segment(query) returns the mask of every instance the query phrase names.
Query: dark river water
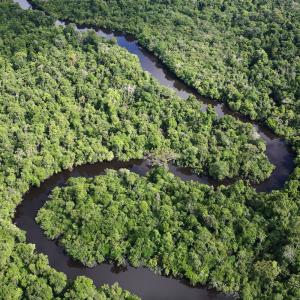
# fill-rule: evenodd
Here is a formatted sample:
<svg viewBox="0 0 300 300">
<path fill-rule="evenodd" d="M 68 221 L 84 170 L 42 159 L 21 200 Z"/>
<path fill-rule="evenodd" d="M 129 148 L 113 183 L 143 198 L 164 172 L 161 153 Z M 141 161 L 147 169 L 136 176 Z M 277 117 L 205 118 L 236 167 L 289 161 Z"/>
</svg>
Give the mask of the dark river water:
<svg viewBox="0 0 300 300">
<path fill-rule="evenodd" d="M 14 221 L 19 227 L 27 232 L 27 241 L 36 245 L 37 251 L 48 256 L 50 265 L 56 269 L 65 273 L 70 280 L 80 275 L 84 275 L 92 279 L 97 286 L 106 283 L 110 284 L 117 282 L 124 288 L 145 299 L 179 300 L 184 299 L 190 300 L 199 299 L 231 299 L 232 297 L 212 291 L 202 287 L 191 287 L 186 281 L 166 277 L 158 275 L 144 268 L 133 268 L 129 266 L 125 268 L 119 268 L 109 264 L 102 264 L 91 268 L 85 267 L 80 263 L 75 261 L 66 254 L 62 248 L 57 245 L 55 241 L 48 240 L 35 221 L 38 210 L 42 207 L 54 187 L 64 185 L 69 178 L 78 176 L 93 177 L 104 173 L 105 169 L 110 168 L 115 169 L 126 168 L 143 176 L 149 169 L 146 161 L 136 160 L 137 161 L 123 162 L 114 161 L 76 167 L 71 171 L 64 171 L 54 175 L 42 183 L 40 187 L 33 187 L 24 197 L 22 203 L 18 206 Z M 142 48 L 132 36 L 121 33 L 101 30 L 94 28 L 98 35 L 108 39 L 115 38 L 119 46 L 125 48 L 131 53 L 137 55 L 144 70 L 148 72 L 162 84 L 174 90 L 180 97 L 185 99 L 193 93 L 203 104 L 203 110 L 209 104 L 214 106 L 219 116 L 230 114 L 245 122 L 250 122 L 256 127 L 257 131 L 267 144 L 266 152 L 270 161 L 276 167 L 271 176 L 264 182 L 255 186 L 258 191 L 268 192 L 274 189 L 282 188 L 289 175 L 294 170 L 293 154 L 283 140 L 275 136 L 270 130 L 239 115 L 229 110 L 226 105 L 210 100 L 205 99 L 197 94 L 193 89 L 188 87 L 166 68 L 153 54 Z M 213 185 L 219 184 L 208 177 L 194 175 L 190 169 L 176 167 L 170 164 L 170 171 L 184 180 L 193 180 Z M 26 0 L 14 0 L 24 9 L 33 8 Z M 76 28 L 81 32 L 89 29 L 83 26 Z M 56 21 L 56 25 L 65 25 L 64 21 Z M 222 182 L 227 185 L 233 181 Z"/>
</svg>

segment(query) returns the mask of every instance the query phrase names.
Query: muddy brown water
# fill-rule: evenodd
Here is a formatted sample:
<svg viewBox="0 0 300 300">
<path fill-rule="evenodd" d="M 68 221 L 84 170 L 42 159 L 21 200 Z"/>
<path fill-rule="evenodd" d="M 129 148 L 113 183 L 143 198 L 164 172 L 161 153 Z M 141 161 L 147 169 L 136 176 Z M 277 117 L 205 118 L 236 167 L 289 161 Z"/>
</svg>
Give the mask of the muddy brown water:
<svg viewBox="0 0 300 300">
<path fill-rule="evenodd" d="M 117 281 L 119 285 L 145 299 L 179 300 L 184 299 L 190 300 L 199 299 L 231 299 L 232 296 L 221 294 L 203 287 L 192 287 L 184 280 L 176 279 L 158 275 L 145 268 L 135 268 L 128 266 L 124 268 L 119 268 L 111 264 L 101 264 L 91 268 L 86 267 L 70 258 L 55 241 L 48 240 L 35 220 L 38 211 L 47 200 L 51 190 L 57 186 L 64 186 L 69 177 L 93 177 L 104 173 L 107 168 L 116 169 L 125 168 L 144 176 L 149 169 L 146 160 L 133 160 L 129 162 L 111 161 L 75 167 L 72 171 L 63 171 L 50 177 L 39 186 L 31 188 L 17 209 L 14 221 L 19 227 L 27 232 L 27 241 L 36 245 L 37 251 L 48 256 L 50 265 L 59 271 L 64 272 L 70 281 L 80 275 L 84 275 L 92 279 L 97 286 L 107 283 L 112 284 Z M 267 144 L 266 152 L 270 161 L 276 167 L 271 176 L 265 181 L 255 186 L 258 192 L 270 192 L 271 190 L 283 188 L 285 182 L 294 168 L 293 160 L 294 155 L 284 141 L 275 135 L 265 127 L 251 121 L 247 118 L 233 112 L 225 105 L 212 100 L 208 100 L 202 97 L 180 80 L 161 63 L 152 53 L 141 47 L 131 35 L 94 28 L 98 35 L 108 39 L 115 38 L 119 46 L 126 48 L 131 53 L 137 55 L 144 70 L 148 72 L 162 84 L 174 90 L 181 98 L 185 99 L 191 95 L 195 95 L 203 104 L 203 110 L 209 104 L 214 106 L 219 116 L 229 114 L 245 122 L 250 122 L 256 127 L 257 131 Z M 184 180 L 193 180 L 212 185 L 218 185 L 219 183 L 205 176 L 194 175 L 191 169 L 177 167 L 170 164 L 170 171 Z M 32 9 L 31 4 L 25 0 L 14 0 L 24 9 Z M 84 31 L 92 28 L 81 26 L 77 30 Z M 65 21 L 56 21 L 56 25 L 65 25 Z M 229 180 L 223 184 L 230 184 L 233 180 Z"/>
</svg>

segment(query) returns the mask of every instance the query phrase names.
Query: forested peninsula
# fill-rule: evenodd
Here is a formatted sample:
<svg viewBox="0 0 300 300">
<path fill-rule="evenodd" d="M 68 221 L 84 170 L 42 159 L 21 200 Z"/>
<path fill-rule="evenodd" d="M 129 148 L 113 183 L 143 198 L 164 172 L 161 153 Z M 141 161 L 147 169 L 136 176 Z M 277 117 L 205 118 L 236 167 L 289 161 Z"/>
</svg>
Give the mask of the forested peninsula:
<svg viewBox="0 0 300 300">
<path fill-rule="evenodd" d="M 26 243 L 26 234 L 14 224 L 14 214 L 25 193 L 56 173 L 80 165 L 104 161 L 149 158 L 156 166 L 144 177 L 125 170 L 117 171 L 108 170 L 105 174 L 91 179 L 81 178 L 71 179 L 66 187 L 56 188 L 36 218 L 49 238 L 56 238 L 71 256 L 88 266 L 107 261 L 122 265 L 127 262 L 136 267 L 145 266 L 158 273 L 186 279 L 192 284 L 200 284 L 246 299 L 300 299 L 300 177 L 299 24 L 299 3 L 292 1 L 184 1 L 109 0 L 31 1 L 42 10 L 23 10 L 11 0 L 1 0 L 0 5 L 0 219 L 0 299 L 140 299 L 116 285 L 95 287 L 91 279 L 81 276 L 72 282 L 67 280 L 66 275 L 50 267 L 46 256 L 36 252 L 34 245 Z M 92 30 L 80 34 L 72 25 L 54 26 L 57 18 L 77 23 L 121 30 L 134 34 L 142 45 L 152 51 L 179 77 L 203 95 L 226 103 L 233 109 L 263 123 L 287 141 L 296 154 L 294 171 L 282 190 L 274 190 L 269 193 L 258 193 L 250 184 L 265 181 L 274 169 L 265 153 L 266 145 L 251 124 L 242 122 L 231 116 L 218 117 L 212 106 L 203 110 L 200 102 L 193 96 L 183 101 L 171 90 L 162 86 L 141 68 L 138 58 L 110 41 L 101 38 Z M 234 179 L 234 184 L 227 186 L 214 187 L 194 182 L 184 182 L 166 170 L 169 161 L 179 166 L 189 167 L 197 174 L 206 175 L 217 180 Z"/>
<path fill-rule="evenodd" d="M 162 168 L 154 168 L 144 178 L 125 169 L 118 171 L 108 170 L 106 174 L 90 179 L 80 178 L 70 179 L 66 187 L 54 189 L 51 198 L 39 212 L 37 219 L 48 237 L 53 239 L 58 238 L 60 243 L 70 255 L 90 267 L 106 260 L 123 264 L 127 261 L 135 267 L 146 266 L 161 274 L 187 278 L 193 284 L 206 284 L 220 291 L 234 294 L 239 292 L 243 299 L 270 297 L 275 290 L 297 296 L 297 277 L 291 278 L 288 286 L 284 281 L 281 273 L 284 267 L 288 273 L 297 265 L 290 264 L 291 244 L 279 246 L 277 237 L 282 229 L 274 229 L 272 233 L 273 238 L 269 239 L 269 229 L 274 226 L 274 220 L 269 217 L 266 207 L 274 211 L 276 199 L 263 197 L 248 186 L 240 182 L 229 187 L 221 187 L 217 189 L 191 181 L 184 182 Z M 295 241 L 293 235 L 299 233 L 299 220 L 289 226 L 289 233 L 286 237 L 289 242 Z"/>
</svg>

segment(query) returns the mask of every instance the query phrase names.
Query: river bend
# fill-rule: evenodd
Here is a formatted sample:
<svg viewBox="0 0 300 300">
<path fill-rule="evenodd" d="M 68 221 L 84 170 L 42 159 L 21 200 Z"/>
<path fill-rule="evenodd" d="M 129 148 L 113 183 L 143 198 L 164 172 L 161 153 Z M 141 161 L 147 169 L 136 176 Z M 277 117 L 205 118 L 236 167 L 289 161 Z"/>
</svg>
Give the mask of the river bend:
<svg viewBox="0 0 300 300">
<path fill-rule="evenodd" d="M 149 169 L 147 161 L 139 160 L 133 160 L 129 162 L 111 161 L 75 167 L 72 171 L 63 171 L 50 177 L 38 187 L 33 187 L 25 195 L 22 202 L 17 209 L 14 221 L 18 227 L 27 232 L 27 242 L 35 244 L 37 251 L 48 256 L 50 265 L 57 270 L 65 273 L 70 281 L 80 275 L 84 275 L 92 279 L 97 286 L 107 283 L 119 282 L 120 286 L 136 294 L 146 300 L 151 299 L 176 300 L 185 299 L 189 300 L 200 299 L 231 299 L 232 297 L 201 287 L 191 287 L 186 281 L 160 276 L 145 268 L 135 268 L 128 266 L 122 268 L 103 263 L 92 268 L 85 267 L 68 256 L 60 246 L 54 241 L 48 240 L 35 220 L 38 211 L 47 200 L 50 193 L 55 186 L 64 186 L 69 177 L 93 177 L 104 173 L 107 168 L 115 169 L 126 168 L 141 175 L 145 174 Z M 226 105 L 212 100 L 205 99 L 196 93 L 193 89 L 188 87 L 164 66 L 153 54 L 141 47 L 131 35 L 93 28 L 98 35 L 108 39 L 115 38 L 119 46 L 125 48 L 131 53 L 138 56 L 143 69 L 148 72 L 162 84 L 174 90 L 180 97 L 185 99 L 190 95 L 195 95 L 203 104 L 204 109 L 209 104 L 214 106 L 219 116 L 229 114 L 245 122 L 250 122 L 256 127 L 257 131 L 266 143 L 266 150 L 268 158 L 275 168 L 270 177 L 265 181 L 255 186 L 256 190 L 260 192 L 269 192 L 274 189 L 283 188 L 285 182 L 294 168 L 293 160 L 294 156 L 284 140 L 277 137 L 265 127 L 229 110 Z M 217 182 L 205 176 L 198 176 L 192 173 L 191 169 L 176 167 L 170 164 L 170 171 L 184 180 L 193 180 L 217 186 Z M 14 0 L 24 9 L 32 9 L 31 4 L 25 0 Z M 91 27 L 75 27 L 80 31 L 86 31 Z M 56 21 L 56 25 L 65 25 L 65 21 Z"/>
</svg>

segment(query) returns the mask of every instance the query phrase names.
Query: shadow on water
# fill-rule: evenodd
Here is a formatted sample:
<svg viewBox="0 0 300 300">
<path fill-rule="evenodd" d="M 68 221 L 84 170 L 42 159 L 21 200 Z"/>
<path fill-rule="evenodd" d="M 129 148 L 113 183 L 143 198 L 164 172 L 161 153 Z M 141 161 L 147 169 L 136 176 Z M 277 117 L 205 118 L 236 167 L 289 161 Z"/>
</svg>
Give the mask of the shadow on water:
<svg viewBox="0 0 300 300">
<path fill-rule="evenodd" d="M 49 178 L 38 187 L 34 187 L 25 195 L 22 203 L 18 206 L 15 218 L 15 222 L 19 227 L 27 232 L 27 241 L 36 245 L 37 251 L 48 255 L 50 265 L 56 269 L 65 273 L 70 280 L 79 275 L 84 275 L 92 279 L 97 286 L 106 283 L 111 284 L 117 281 L 124 288 L 140 296 L 144 299 L 162 299 L 166 300 L 187 299 L 229 299 L 233 297 L 217 293 L 201 287 L 190 287 L 186 281 L 157 275 L 144 268 L 134 268 L 127 266 L 122 268 L 109 264 L 103 264 L 88 268 L 70 258 L 56 242 L 47 239 L 35 221 L 35 216 L 47 199 L 49 194 L 54 187 L 64 185 L 69 178 L 78 176 L 91 177 L 102 174 L 106 168 L 119 169 L 124 167 L 143 176 L 149 169 L 146 161 L 138 160 L 127 162 L 119 162 L 115 161 L 98 163 L 91 165 L 78 166 L 71 171 L 64 171 Z M 276 167 L 271 176 L 264 182 L 255 186 L 258 191 L 268 192 L 274 189 L 282 188 L 289 175 L 294 170 L 293 155 L 284 141 L 277 137 L 265 127 L 253 122 L 237 113 L 233 112 L 224 104 L 203 98 L 193 89 L 189 87 L 180 80 L 171 72 L 151 53 L 141 47 L 133 36 L 116 32 L 94 28 L 98 35 L 108 39 L 115 38 L 119 46 L 126 48 L 131 53 L 137 55 L 144 70 L 148 72 L 162 84 L 174 90 L 181 98 L 186 99 L 191 95 L 196 96 L 203 104 L 203 111 L 209 105 L 214 106 L 219 116 L 229 114 L 243 121 L 252 123 L 267 145 L 267 155 L 270 161 Z M 189 168 L 181 168 L 170 165 L 170 171 L 184 180 L 193 180 L 217 186 L 217 182 L 204 176 L 200 177 L 196 175 Z M 33 7 L 25 0 L 14 0 L 25 10 Z M 92 27 L 79 26 L 78 31 L 85 31 Z M 64 21 L 56 20 L 56 25 L 65 25 Z M 233 183 L 229 180 L 223 184 Z"/>
</svg>

